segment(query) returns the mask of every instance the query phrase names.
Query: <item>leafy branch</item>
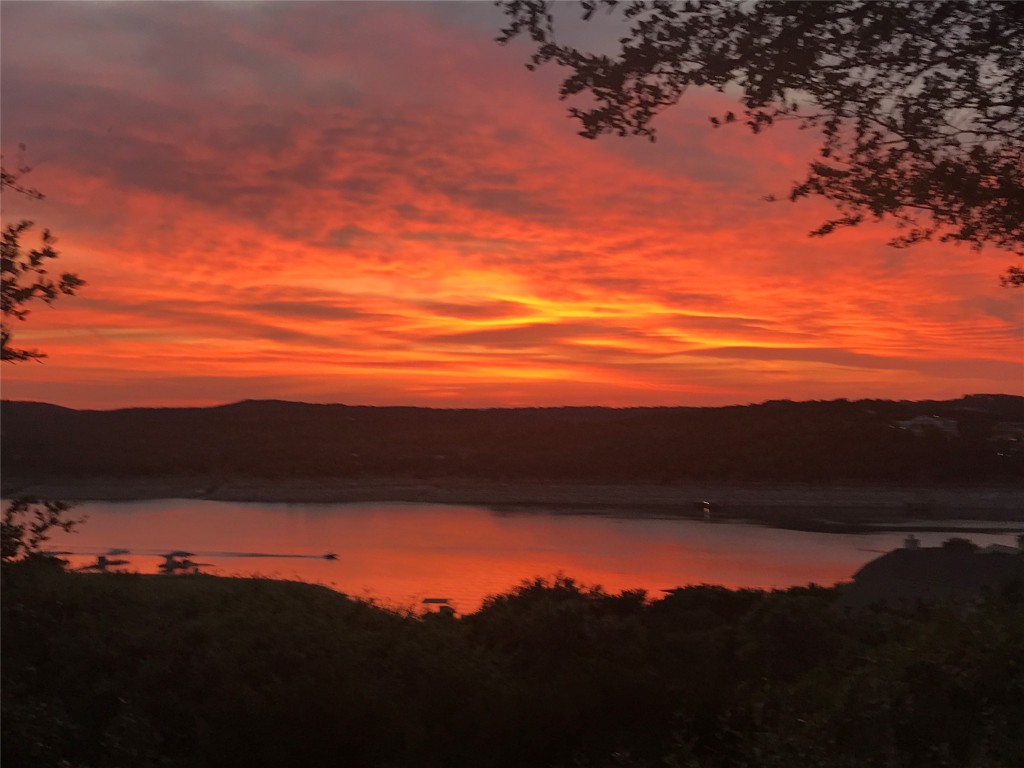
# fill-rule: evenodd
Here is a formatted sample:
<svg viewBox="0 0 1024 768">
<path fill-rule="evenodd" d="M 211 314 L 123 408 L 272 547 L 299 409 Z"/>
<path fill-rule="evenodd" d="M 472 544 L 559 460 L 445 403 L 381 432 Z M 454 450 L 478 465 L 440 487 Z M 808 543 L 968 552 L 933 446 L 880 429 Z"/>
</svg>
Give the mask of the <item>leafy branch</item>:
<svg viewBox="0 0 1024 768">
<path fill-rule="evenodd" d="M 738 94 L 742 113 L 709 118 L 715 127 L 742 121 L 756 134 L 783 120 L 820 132 L 821 142 L 804 179 L 793 184 L 787 199 L 821 196 L 835 203 L 840 215 L 812 230 L 816 236 L 869 220 L 893 219 L 901 231 L 889 244 L 904 247 L 930 240 L 964 243 L 974 250 L 988 245 L 1024 256 L 1024 80 L 1024 3 L 947 0 L 915 3 L 855 0 L 782 2 L 715 0 L 632 2 L 582 0 L 579 5 L 584 22 L 601 10 L 621 16 L 626 29 L 615 55 L 589 53 L 557 42 L 552 2 L 541 0 L 499 0 L 509 22 L 497 39 L 501 44 L 523 35 L 535 45 L 528 69 L 552 62 L 569 70 L 559 90 L 562 100 L 586 93 L 592 100 L 586 107 L 569 107 L 587 139 L 607 134 L 655 138 L 654 117 L 680 101 L 691 86 Z M 1021 286 L 1022 267 L 1011 267 L 1002 282 Z"/>
<path fill-rule="evenodd" d="M 23 220 L 4 228 L 0 245 L 0 346 L 0 360 L 10 362 L 40 359 L 47 356 L 39 351 L 16 348 L 11 345 L 12 334 L 11 320 L 23 321 L 30 312 L 28 305 L 38 300 L 49 305 L 61 295 L 74 295 L 86 282 L 73 273 L 64 273 L 52 278 L 47 267 L 60 255 L 55 248 L 56 239 L 47 228 L 41 232 L 39 247 L 25 249 L 21 239 L 34 225 L 33 221 Z M 40 201 L 44 197 L 41 192 L 22 183 L 21 178 L 31 170 L 28 166 L 20 165 L 14 172 L 0 166 L 0 189 L 21 194 Z"/>
</svg>

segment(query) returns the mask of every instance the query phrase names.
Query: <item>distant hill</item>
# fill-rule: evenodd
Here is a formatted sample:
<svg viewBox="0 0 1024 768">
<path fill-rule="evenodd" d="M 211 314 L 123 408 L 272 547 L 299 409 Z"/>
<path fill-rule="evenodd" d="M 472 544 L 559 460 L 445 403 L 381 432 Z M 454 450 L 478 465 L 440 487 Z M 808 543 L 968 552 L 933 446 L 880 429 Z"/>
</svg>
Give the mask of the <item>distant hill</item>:
<svg viewBox="0 0 1024 768">
<path fill-rule="evenodd" d="M 1024 424 L 1024 396 L 976 395 L 949 401 L 772 401 L 757 405 L 716 408 L 606 408 L 596 407 L 454 410 L 401 407 L 362 407 L 251 400 L 210 408 L 137 408 L 107 411 L 75 410 L 42 403 L 6 401 L 2 403 L 2 468 L 5 478 L 36 481 L 82 477 L 134 478 L 193 474 L 219 478 L 458 478 L 511 481 L 648 482 L 664 483 L 688 480 L 791 482 L 843 481 L 949 483 L 1017 482 L 1024 479 L 1024 442 L 1014 434 L 1013 424 Z M 924 416 L 955 425 L 955 435 L 927 425 L 901 429 L 896 423 Z"/>
</svg>

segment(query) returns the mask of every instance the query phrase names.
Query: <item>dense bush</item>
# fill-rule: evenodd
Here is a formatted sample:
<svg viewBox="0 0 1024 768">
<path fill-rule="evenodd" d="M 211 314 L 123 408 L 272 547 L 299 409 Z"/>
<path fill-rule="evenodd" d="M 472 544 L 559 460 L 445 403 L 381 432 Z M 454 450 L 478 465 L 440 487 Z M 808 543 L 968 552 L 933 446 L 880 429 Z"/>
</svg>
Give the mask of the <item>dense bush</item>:
<svg viewBox="0 0 1024 768">
<path fill-rule="evenodd" d="M 943 606 L 909 615 L 887 612 L 841 613 L 834 605 L 840 588 L 806 588 L 770 593 L 705 586 L 682 589 L 654 601 L 635 591 L 614 596 L 564 578 L 528 583 L 490 599 L 473 615 L 414 617 L 346 598 L 323 587 L 265 580 L 66 573 L 41 561 L 3 566 L 2 763 L 7 768 L 22 766 L 570 766 L 698 765 L 703 766 L 1018 766 L 1024 745 L 1024 605 L 1010 592 L 970 611 Z"/>
</svg>

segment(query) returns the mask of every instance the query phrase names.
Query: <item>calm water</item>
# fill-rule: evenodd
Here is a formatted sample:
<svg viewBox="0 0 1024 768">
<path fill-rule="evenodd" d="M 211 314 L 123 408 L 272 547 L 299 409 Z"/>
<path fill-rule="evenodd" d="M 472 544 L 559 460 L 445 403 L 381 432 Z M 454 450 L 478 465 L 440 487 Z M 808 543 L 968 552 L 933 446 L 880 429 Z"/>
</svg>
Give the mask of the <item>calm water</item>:
<svg viewBox="0 0 1024 768">
<path fill-rule="evenodd" d="M 54 537 L 52 549 L 71 549 L 81 554 L 67 558 L 77 567 L 113 547 L 131 550 L 129 569 L 152 573 L 160 561 L 159 553 L 180 549 L 196 553 L 192 560 L 210 564 L 203 571 L 220 575 L 258 575 L 324 584 L 340 591 L 397 607 L 418 607 L 425 597 L 449 598 L 460 613 L 476 610 L 486 595 L 504 591 L 529 578 L 563 573 L 587 584 L 599 584 L 611 592 L 643 587 L 654 597 L 663 589 L 699 583 L 768 588 L 845 581 L 865 562 L 902 544 L 903 533 L 833 534 L 781 530 L 741 523 L 530 512 L 500 512 L 473 506 L 387 503 L 345 504 L 280 504 L 230 503 L 194 500 L 164 500 L 144 502 L 81 504 L 75 511 L 90 518 L 77 534 Z M 1014 543 L 1011 534 L 968 534 L 976 543 Z M 917 533 L 925 546 L 941 543 L 950 533 Z M 287 554 L 292 557 L 241 557 L 223 553 Z M 315 557 L 328 552 L 337 553 L 337 561 Z"/>
</svg>

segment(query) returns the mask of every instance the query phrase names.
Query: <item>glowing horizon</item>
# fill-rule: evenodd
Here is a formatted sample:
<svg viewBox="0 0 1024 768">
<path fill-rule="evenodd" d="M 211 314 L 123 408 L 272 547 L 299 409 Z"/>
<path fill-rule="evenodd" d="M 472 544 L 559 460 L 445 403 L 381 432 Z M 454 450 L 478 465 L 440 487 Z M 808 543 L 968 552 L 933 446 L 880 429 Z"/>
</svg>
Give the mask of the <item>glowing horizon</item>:
<svg viewBox="0 0 1024 768">
<path fill-rule="evenodd" d="M 31 184 L 47 194 L 43 202 L 4 197 L 4 223 L 30 217 L 59 237 L 59 270 L 76 272 L 89 283 L 79 296 L 34 308 L 26 323 L 15 324 L 15 344 L 47 352 L 48 360 L 3 367 L 3 397 L 93 408 L 208 405 L 251 399 L 452 407 L 559 405 L 729 405 L 776 399 L 949 399 L 972 393 L 1024 394 L 1024 291 L 1001 288 L 998 279 L 1013 256 L 932 243 L 898 251 L 885 245 L 894 230 L 877 223 L 811 240 L 806 234 L 832 214 L 824 202 L 765 203 L 762 195 L 785 192 L 810 158 L 814 141 L 781 127 L 753 137 L 740 126 L 712 130 L 706 118 L 730 102 L 722 94 L 698 93 L 660 119 L 658 141 L 579 138 L 556 97 L 557 71 L 526 72 L 524 48 L 492 43 L 502 18 L 488 3 L 71 4 L 6 2 L 3 6 L 3 128 L 5 160 L 26 142 Z"/>
</svg>

